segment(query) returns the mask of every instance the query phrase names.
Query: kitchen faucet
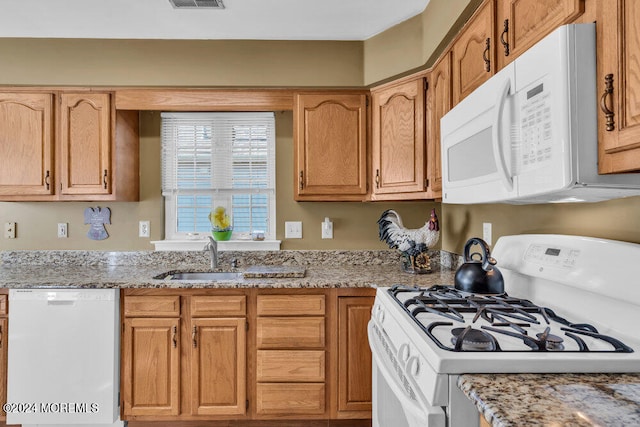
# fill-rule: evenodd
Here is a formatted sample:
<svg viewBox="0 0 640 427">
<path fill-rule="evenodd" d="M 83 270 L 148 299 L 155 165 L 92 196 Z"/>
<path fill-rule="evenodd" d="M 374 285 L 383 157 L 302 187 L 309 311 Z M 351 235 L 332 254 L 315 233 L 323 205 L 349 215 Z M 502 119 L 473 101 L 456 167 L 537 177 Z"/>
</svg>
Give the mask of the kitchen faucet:
<svg viewBox="0 0 640 427">
<path fill-rule="evenodd" d="M 218 266 L 218 253 L 217 242 L 210 236 L 208 236 L 209 241 L 206 245 L 204 249 L 206 251 L 208 250 L 210 254 L 210 266 L 212 270 L 216 269 Z"/>
</svg>

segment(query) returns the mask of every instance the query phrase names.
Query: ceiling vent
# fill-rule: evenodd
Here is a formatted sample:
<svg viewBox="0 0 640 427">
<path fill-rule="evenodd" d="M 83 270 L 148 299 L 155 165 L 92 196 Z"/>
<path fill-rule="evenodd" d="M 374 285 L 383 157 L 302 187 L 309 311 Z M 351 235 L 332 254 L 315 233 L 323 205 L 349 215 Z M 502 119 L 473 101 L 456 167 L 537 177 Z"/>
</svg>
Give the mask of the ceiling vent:
<svg viewBox="0 0 640 427">
<path fill-rule="evenodd" d="M 168 0 L 173 6 L 175 8 L 196 8 L 219 9 L 224 9 L 224 5 L 222 0 Z"/>
</svg>

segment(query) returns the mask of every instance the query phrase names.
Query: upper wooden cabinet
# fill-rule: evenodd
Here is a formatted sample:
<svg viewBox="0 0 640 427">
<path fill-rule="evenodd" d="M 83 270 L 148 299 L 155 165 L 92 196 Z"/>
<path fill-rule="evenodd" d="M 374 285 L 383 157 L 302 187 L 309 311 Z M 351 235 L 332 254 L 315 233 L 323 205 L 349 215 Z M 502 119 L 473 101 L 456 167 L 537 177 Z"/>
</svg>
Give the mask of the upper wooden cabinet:
<svg viewBox="0 0 640 427">
<path fill-rule="evenodd" d="M 427 198 L 425 131 L 425 102 L 426 80 L 423 74 L 406 80 L 372 89 L 372 200 L 394 200 L 406 198 Z"/>
<path fill-rule="evenodd" d="M 597 4 L 597 51 L 598 65 L 597 84 L 600 101 L 598 117 L 599 149 L 599 173 L 615 173 L 640 170 L 640 75 L 638 71 L 638 62 L 640 58 L 640 33 L 637 26 L 640 21 L 640 2 L 632 0 L 622 0 L 612 1 L 600 0 Z"/>
<path fill-rule="evenodd" d="M 111 164 L 111 114 L 110 95 L 106 93 L 84 93 L 80 94 L 62 93 L 60 97 L 60 166 L 61 194 L 66 195 L 87 194 L 100 195 L 109 194 L 111 190 L 112 169 Z"/>
<path fill-rule="evenodd" d="M 496 29 L 496 44 L 498 69 L 502 68 L 534 44 L 559 26 L 573 21 L 584 12 L 584 0 L 498 0 L 496 6 L 497 10 Z"/>
<path fill-rule="evenodd" d="M 0 171 L 0 200 L 20 200 L 43 201 L 68 200 L 88 201 L 101 200 L 134 201 L 139 199 L 139 168 L 138 111 L 117 111 L 112 107 L 111 93 L 52 91 L 39 93 L 27 92 L 0 92 L 0 154 L 6 160 L 7 166 Z"/>
<path fill-rule="evenodd" d="M 367 168 L 366 145 L 367 111 L 367 96 L 363 93 L 297 93 L 294 98 L 294 199 L 299 201 L 308 200 L 363 200 L 367 192 L 366 172 Z"/>
<path fill-rule="evenodd" d="M 494 8 L 494 0 L 485 0 L 458 36 L 451 48 L 452 62 L 452 72 L 453 104 L 455 105 L 468 95 L 496 72 L 495 55 L 496 49 L 493 34 L 495 13 Z"/>
<path fill-rule="evenodd" d="M 429 189 L 431 198 L 438 199 L 442 197 L 442 180 L 440 128 L 440 119 L 452 108 L 451 85 L 451 54 L 448 52 L 439 59 L 428 76 L 429 87 L 427 93 L 427 124 L 428 134 L 427 138 L 428 162 L 428 171 Z"/>
<path fill-rule="evenodd" d="M 53 176 L 53 93 L 0 93 L 0 155 L 3 165 L 0 169 L 0 197 L 7 195 L 42 196 L 49 196 L 53 194 L 54 185 Z"/>
</svg>

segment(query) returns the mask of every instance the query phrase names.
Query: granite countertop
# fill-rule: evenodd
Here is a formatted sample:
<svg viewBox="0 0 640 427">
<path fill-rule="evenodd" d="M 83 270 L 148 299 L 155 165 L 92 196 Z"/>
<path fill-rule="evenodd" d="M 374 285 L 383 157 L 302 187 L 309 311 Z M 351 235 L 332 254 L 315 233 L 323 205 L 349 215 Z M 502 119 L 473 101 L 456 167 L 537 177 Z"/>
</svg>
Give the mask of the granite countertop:
<svg viewBox="0 0 640 427">
<path fill-rule="evenodd" d="M 521 426 L 569 426 L 573 427 L 592 426 L 640 426 L 640 374 L 466 374 L 459 377 L 458 386 L 475 404 L 486 420 L 494 427 Z"/>
<path fill-rule="evenodd" d="M 0 288 L 32 288 L 55 287 L 99 288 L 312 288 L 389 286 L 400 283 L 407 285 L 424 286 L 453 283 L 454 271 L 434 261 L 434 272 L 427 274 L 408 274 L 401 271 L 398 254 L 392 251 L 281 251 L 261 254 L 224 252 L 220 254 L 220 271 L 253 271 L 251 276 L 233 280 L 220 280 L 215 282 L 159 279 L 153 277 L 172 271 L 209 271 L 207 255 L 202 253 L 114 252 L 82 251 L 8 251 L 0 254 Z M 304 277 L 280 277 L 288 274 L 274 274 L 274 266 L 291 266 L 290 271 L 304 271 Z M 265 275 L 256 274 L 255 265 L 264 265 Z M 231 268 L 232 259 L 239 259 L 239 268 Z M 441 260 L 438 252 L 431 258 L 435 261 Z"/>
</svg>

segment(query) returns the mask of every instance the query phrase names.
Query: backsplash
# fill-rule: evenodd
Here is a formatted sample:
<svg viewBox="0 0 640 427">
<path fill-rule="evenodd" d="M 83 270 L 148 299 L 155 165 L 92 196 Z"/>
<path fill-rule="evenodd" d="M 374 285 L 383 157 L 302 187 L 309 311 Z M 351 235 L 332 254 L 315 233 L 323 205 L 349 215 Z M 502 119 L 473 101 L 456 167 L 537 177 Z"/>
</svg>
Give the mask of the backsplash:
<svg viewBox="0 0 640 427">
<path fill-rule="evenodd" d="M 57 250 L 49 251 L 35 250 L 37 251 L 0 251 L 0 264 L 59 265 L 89 266 L 106 265 L 118 265 L 165 266 L 175 268 L 186 266 L 207 266 L 209 262 L 209 254 L 198 251 L 129 251 L 119 252 L 97 251 L 61 251 Z M 282 251 L 225 251 L 219 253 L 219 263 L 222 268 L 229 267 L 234 259 L 238 261 L 239 267 L 250 265 L 289 265 L 293 266 L 370 265 L 397 266 L 401 261 L 401 255 L 398 251 L 388 250 L 286 250 Z M 460 256 L 442 251 L 430 251 L 432 265 L 455 268 L 460 264 Z"/>
</svg>

